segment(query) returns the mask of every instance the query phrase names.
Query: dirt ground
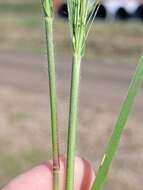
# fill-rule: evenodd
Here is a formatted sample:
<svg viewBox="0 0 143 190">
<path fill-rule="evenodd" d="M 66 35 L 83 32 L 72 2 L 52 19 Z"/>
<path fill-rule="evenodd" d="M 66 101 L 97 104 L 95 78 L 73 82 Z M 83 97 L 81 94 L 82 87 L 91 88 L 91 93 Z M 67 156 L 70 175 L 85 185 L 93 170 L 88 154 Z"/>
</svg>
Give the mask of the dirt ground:
<svg viewBox="0 0 143 190">
<path fill-rule="evenodd" d="M 7 53 L 1 52 L 0 55 L 0 139 L 0 185 L 2 185 L 16 175 L 30 168 L 34 165 L 50 158 L 50 122 L 48 96 L 48 88 L 46 66 L 46 58 L 38 54 L 25 54 Z M 104 63 L 95 60 L 90 62 L 83 61 L 82 66 L 79 111 L 78 122 L 77 155 L 84 157 L 91 161 L 96 170 L 101 160 L 108 139 L 112 131 L 124 97 L 126 93 L 135 65 Z M 142 169 L 143 157 L 143 130 L 142 125 L 143 119 L 143 104 L 143 90 L 136 99 L 134 110 L 131 114 L 122 138 L 119 149 L 111 169 L 104 189 L 109 190 L 113 189 L 118 190 L 141 190 L 143 185 L 143 173 Z M 58 118 L 61 141 L 60 139 L 61 153 L 65 153 L 66 149 L 65 143 L 67 132 L 68 103 L 69 97 L 70 71 L 70 60 L 57 60 L 57 65 L 58 107 Z"/>
</svg>

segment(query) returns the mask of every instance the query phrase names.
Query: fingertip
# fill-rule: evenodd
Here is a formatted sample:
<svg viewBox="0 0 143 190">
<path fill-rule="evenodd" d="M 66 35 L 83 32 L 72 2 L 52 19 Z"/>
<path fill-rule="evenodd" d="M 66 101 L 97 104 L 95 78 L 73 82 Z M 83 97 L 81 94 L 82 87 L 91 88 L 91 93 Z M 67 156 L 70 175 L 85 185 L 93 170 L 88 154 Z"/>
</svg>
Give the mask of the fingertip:
<svg viewBox="0 0 143 190">
<path fill-rule="evenodd" d="M 39 166 L 38 166 L 27 172 L 26 173 L 19 176 L 13 180 L 6 186 L 1 190 L 4 190 L 37 190 L 47 190 L 47 186 L 49 190 L 52 190 L 52 175 L 50 167 L 50 165 L 43 164 Z"/>
<path fill-rule="evenodd" d="M 95 173 L 92 167 L 90 162 L 84 159 L 82 159 L 84 164 L 83 163 L 84 167 L 83 172 L 83 177 L 80 189 L 83 190 L 89 190 L 90 189 L 94 179 L 95 175 Z"/>
<path fill-rule="evenodd" d="M 50 162 L 45 162 L 29 171 L 24 174 L 23 174 L 16 178 L 6 186 L 0 190 L 48 190 L 52 190 L 53 186 L 52 182 L 53 180 L 52 172 L 53 166 L 52 161 L 48 161 Z M 84 159 L 83 159 L 79 157 L 75 157 L 75 166 L 74 185 L 74 190 L 89 190 L 93 181 L 94 176 L 94 172 L 92 168 L 90 163 Z M 60 189 L 63 190 L 65 189 L 66 173 L 66 157 L 62 156 L 60 158 Z"/>
<path fill-rule="evenodd" d="M 89 190 L 91 187 L 95 174 L 93 169 L 90 163 L 86 160 L 82 158 L 78 157 L 76 157 L 75 160 L 75 186 L 75 190 Z"/>
</svg>

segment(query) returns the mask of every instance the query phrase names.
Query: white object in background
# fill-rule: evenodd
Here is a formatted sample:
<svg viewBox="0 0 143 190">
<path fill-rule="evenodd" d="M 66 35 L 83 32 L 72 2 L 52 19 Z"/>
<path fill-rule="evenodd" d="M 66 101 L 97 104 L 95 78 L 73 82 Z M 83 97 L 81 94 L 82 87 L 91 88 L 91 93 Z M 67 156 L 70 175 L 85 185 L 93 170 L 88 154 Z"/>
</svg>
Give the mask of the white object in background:
<svg viewBox="0 0 143 190">
<path fill-rule="evenodd" d="M 115 15 L 115 14 L 119 8 L 124 8 L 128 13 L 132 14 L 137 9 L 140 4 L 138 0 L 103 0 L 103 4 L 105 7 L 107 11 L 110 15 Z"/>
</svg>

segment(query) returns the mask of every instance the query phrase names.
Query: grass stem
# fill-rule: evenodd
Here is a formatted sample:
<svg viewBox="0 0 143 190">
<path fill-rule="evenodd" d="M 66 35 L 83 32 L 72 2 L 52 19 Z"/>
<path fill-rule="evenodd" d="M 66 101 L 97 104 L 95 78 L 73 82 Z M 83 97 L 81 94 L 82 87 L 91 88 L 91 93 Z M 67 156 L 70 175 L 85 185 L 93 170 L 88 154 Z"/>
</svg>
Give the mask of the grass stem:
<svg viewBox="0 0 143 190">
<path fill-rule="evenodd" d="M 72 74 L 71 82 L 70 101 L 69 121 L 68 132 L 67 156 L 67 164 L 66 185 L 66 190 L 73 190 L 74 188 L 74 170 L 75 150 L 76 138 L 77 118 L 78 98 L 79 85 L 80 73 L 80 66 L 83 55 L 84 57 L 86 43 L 86 39 L 92 24 L 92 19 L 95 19 L 89 16 L 91 15 L 93 11 L 94 12 L 96 6 L 97 0 L 94 0 L 94 3 L 92 8 L 93 9 L 89 8 L 90 1 L 86 0 L 68 0 L 67 2 L 68 4 L 69 22 L 72 44 L 73 50 L 72 48 L 73 53 Z M 90 22 L 91 20 L 91 25 L 89 24 Z"/>
<path fill-rule="evenodd" d="M 76 54 L 75 53 L 73 57 L 72 70 L 71 82 L 70 99 L 70 104 L 69 121 L 68 139 L 67 157 L 67 173 L 66 186 L 66 190 L 73 190 L 74 188 L 74 167 L 75 151 L 76 135 L 77 121 L 77 117 L 78 99 L 79 82 L 80 76 L 80 70 L 81 56 L 79 56 Z"/>
<path fill-rule="evenodd" d="M 48 17 L 45 17 L 45 26 L 46 32 L 47 50 L 48 67 L 49 85 L 50 100 L 51 118 L 51 123 L 52 137 L 52 141 L 53 167 L 53 189 L 55 190 L 59 190 L 59 171 L 60 167 L 59 162 L 59 142 L 58 138 L 57 119 L 57 108 L 56 89 L 56 79 L 54 57 L 54 52 L 53 33 L 53 19 L 54 18 L 46 16 Z"/>
</svg>

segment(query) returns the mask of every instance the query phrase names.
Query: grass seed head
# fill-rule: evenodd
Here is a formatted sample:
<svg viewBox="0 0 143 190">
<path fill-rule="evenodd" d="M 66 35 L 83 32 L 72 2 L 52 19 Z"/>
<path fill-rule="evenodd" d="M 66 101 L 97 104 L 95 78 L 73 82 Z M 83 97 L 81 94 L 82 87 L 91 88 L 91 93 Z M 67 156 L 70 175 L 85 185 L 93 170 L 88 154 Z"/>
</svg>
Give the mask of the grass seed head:
<svg viewBox="0 0 143 190">
<path fill-rule="evenodd" d="M 72 38 L 72 41 L 74 52 L 75 53 L 81 56 L 84 54 L 84 49 L 87 37 L 92 24 L 95 16 L 96 15 L 96 11 L 95 10 L 98 5 L 100 0 L 93 0 L 92 2 L 88 0 L 68 0 L 68 4 L 69 20 L 70 30 Z"/>
<path fill-rule="evenodd" d="M 52 17 L 53 15 L 53 1 L 51 0 L 41 0 L 42 5 L 44 13 L 44 16 L 47 17 Z"/>
</svg>

